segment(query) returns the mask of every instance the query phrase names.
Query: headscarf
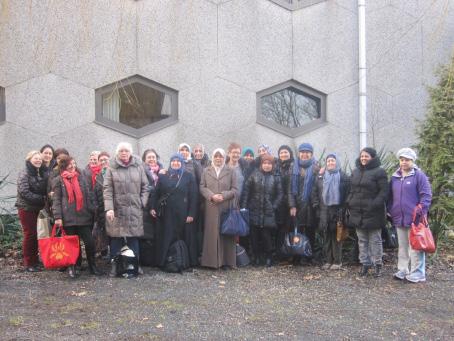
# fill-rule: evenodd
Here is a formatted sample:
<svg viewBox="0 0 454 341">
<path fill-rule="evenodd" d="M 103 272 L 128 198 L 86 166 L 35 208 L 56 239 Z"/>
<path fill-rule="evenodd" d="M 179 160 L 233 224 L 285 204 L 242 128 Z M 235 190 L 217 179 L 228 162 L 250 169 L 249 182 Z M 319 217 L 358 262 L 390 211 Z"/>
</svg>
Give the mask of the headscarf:
<svg viewBox="0 0 454 341">
<path fill-rule="evenodd" d="M 180 153 L 176 153 L 172 155 L 170 159 L 168 171 L 171 177 L 176 176 L 179 178 L 182 174 L 184 171 L 184 159 Z M 171 162 L 176 159 L 180 161 L 181 163 L 181 167 L 178 169 L 173 169 L 171 166 Z"/>
<path fill-rule="evenodd" d="M 80 211 L 83 206 L 83 196 L 78 179 L 79 175 L 77 169 L 72 172 L 65 170 L 60 173 L 62 179 L 65 186 L 68 197 L 68 203 L 70 204 L 76 201 L 76 211 Z"/>
<path fill-rule="evenodd" d="M 310 160 L 301 160 L 299 157 L 298 160 L 294 162 L 293 173 L 292 171 L 291 189 L 293 195 L 298 195 L 299 184 L 300 174 L 300 169 L 303 168 L 305 169 L 304 183 L 302 197 L 303 202 L 309 201 L 312 190 L 313 180 L 314 176 L 313 171 L 313 166 L 316 162 L 313 156 Z M 298 151 L 313 151 L 313 147 L 308 143 L 304 143 L 299 146 Z"/>
<path fill-rule="evenodd" d="M 251 154 L 253 158 L 255 156 L 254 153 L 253 149 L 250 147 L 245 147 L 244 149 L 243 147 L 242 156 L 243 157 L 247 154 Z"/>
<path fill-rule="evenodd" d="M 339 205 L 340 203 L 340 161 L 335 153 L 331 153 L 327 155 L 326 160 L 329 158 L 334 158 L 336 161 L 336 168 L 332 170 L 328 170 L 325 166 L 325 171 L 323 177 L 323 184 L 322 197 L 325 204 L 327 206 Z"/>
<path fill-rule="evenodd" d="M 189 155 L 187 159 L 184 159 L 183 157 L 183 162 L 186 163 L 193 158 L 191 156 L 192 151 L 190 145 L 186 143 L 181 143 L 178 147 L 178 154 L 179 152 L 182 147 L 186 147 L 188 149 L 189 153 Z"/>
<path fill-rule="evenodd" d="M 265 144 L 261 144 L 258 146 L 258 150 L 262 148 L 266 150 L 267 154 L 268 154 L 272 155 L 272 151 L 269 145 Z"/>
<path fill-rule="evenodd" d="M 214 165 L 214 160 L 212 163 L 213 166 L 215 170 L 217 178 L 225 165 L 225 161 L 226 155 L 225 151 L 221 148 L 217 148 L 213 151 L 212 156 L 212 160 L 213 160 L 216 154 L 219 153 L 223 156 L 224 160 L 222 165 L 219 167 L 218 167 Z"/>
</svg>

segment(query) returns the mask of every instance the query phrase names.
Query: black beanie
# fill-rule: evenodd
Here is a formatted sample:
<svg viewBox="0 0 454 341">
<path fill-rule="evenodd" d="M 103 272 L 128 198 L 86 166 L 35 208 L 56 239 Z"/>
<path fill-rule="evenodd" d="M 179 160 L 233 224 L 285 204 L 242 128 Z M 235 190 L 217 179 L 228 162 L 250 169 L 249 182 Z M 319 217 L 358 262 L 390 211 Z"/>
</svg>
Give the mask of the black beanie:
<svg viewBox="0 0 454 341">
<path fill-rule="evenodd" d="M 361 152 L 363 152 L 363 151 L 367 153 L 373 158 L 375 158 L 377 155 L 377 153 L 375 149 L 371 147 L 366 147 L 362 149 Z"/>
</svg>

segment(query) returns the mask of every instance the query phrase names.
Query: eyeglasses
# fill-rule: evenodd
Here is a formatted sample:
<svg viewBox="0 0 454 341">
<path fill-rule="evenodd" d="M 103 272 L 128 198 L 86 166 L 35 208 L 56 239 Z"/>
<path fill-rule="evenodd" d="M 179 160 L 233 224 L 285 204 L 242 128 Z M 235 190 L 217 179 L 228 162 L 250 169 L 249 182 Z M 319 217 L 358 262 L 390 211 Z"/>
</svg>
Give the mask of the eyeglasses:
<svg viewBox="0 0 454 341">
<path fill-rule="evenodd" d="M 99 159 L 100 164 L 101 163 L 104 163 L 109 162 L 109 159 Z"/>
</svg>

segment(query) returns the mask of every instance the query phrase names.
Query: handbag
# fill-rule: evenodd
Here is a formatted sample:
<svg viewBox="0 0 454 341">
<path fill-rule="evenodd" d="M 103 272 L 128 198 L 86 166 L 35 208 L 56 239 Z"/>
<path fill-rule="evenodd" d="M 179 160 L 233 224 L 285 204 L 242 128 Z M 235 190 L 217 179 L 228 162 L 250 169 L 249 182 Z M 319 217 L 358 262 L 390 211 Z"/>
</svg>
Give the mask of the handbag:
<svg viewBox="0 0 454 341">
<path fill-rule="evenodd" d="M 416 224 L 417 209 L 421 207 L 417 207 L 413 212 L 412 225 L 411 223 L 409 239 L 412 249 L 429 253 L 434 253 L 436 249 L 435 243 L 430 229 L 428 225 L 427 216 L 420 214 L 419 224 Z"/>
<path fill-rule="evenodd" d="M 221 214 L 221 221 L 220 232 L 222 235 L 239 236 L 247 236 L 249 233 L 249 225 L 242 216 L 248 214 L 244 211 L 247 209 L 242 209 L 243 213 L 237 208 L 231 208 Z"/>
<path fill-rule="evenodd" d="M 67 267 L 75 264 L 79 255 L 80 250 L 79 247 L 79 237 L 76 235 L 66 235 L 63 226 L 59 226 L 61 233 L 61 237 L 56 237 L 57 225 L 54 224 L 50 237 L 41 239 L 38 240 L 39 251 L 45 268 L 48 269 Z"/>
<path fill-rule="evenodd" d="M 281 252 L 283 256 L 288 257 L 295 256 L 299 256 L 312 257 L 312 249 L 308 237 L 304 234 L 298 232 L 297 226 L 295 226 L 294 231 L 286 234 L 285 237 L 284 242 L 281 248 Z"/>
<path fill-rule="evenodd" d="M 250 264 L 250 259 L 245 249 L 241 246 L 242 245 L 236 244 L 236 263 L 237 267 L 244 267 Z"/>
<path fill-rule="evenodd" d="M 348 229 L 341 220 L 338 220 L 336 224 L 336 238 L 337 242 L 345 241 L 348 237 L 349 234 Z"/>
<path fill-rule="evenodd" d="M 37 222 L 37 237 L 38 241 L 39 239 L 48 238 L 51 234 L 52 229 L 51 218 L 49 214 L 46 209 L 41 209 L 38 215 Z"/>
<path fill-rule="evenodd" d="M 165 207 L 167 204 L 167 200 L 170 196 L 177 188 L 183 175 L 183 173 L 179 178 L 174 188 L 170 191 L 166 193 L 159 198 L 157 202 L 157 206 L 156 213 L 158 217 L 162 217 L 164 215 Z"/>
</svg>

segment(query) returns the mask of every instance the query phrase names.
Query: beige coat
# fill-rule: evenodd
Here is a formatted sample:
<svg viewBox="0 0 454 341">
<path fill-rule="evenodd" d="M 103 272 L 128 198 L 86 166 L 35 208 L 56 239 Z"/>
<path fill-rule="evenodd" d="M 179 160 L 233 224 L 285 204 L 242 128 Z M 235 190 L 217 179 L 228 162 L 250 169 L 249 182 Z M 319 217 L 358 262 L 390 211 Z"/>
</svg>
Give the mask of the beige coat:
<svg viewBox="0 0 454 341">
<path fill-rule="evenodd" d="M 106 172 L 103 187 L 103 192 L 105 211 L 114 210 L 115 217 L 112 222 L 107 219 L 106 224 L 106 232 L 111 237 L 138 237 L 143 236 L 144 232 L 143 227 L 143 208 L 146 207 L 149 194 L 149 184 L 142 162 L 139 158 L 132 156 L 130 163 L 126 166 L 116 159 L 111 162 L 111 166 Z"/>
<path fill-rule="evenodd" d="M 222 169 L 218 178 L 212 165 L 203 171 L 200 184 L 200 193 L 205 199 L 205 213 L 204 230 L 203 251 L 200 265 L 213 268 L 218 268 L 225 265 L 227 266 L 236 267 L 236 250 L 235 241 L 233 236 L 228 236 L 220 235 L 220 213 L 224 210 L 228 210 L 230 206 L 230 202 L 238 195 L 237 181 L 235 172 L 227 166 Z M 210 199 L 215 194 L 222 194 L 225 201 L 219 204 L 213 203 Z"/>
</svg>

